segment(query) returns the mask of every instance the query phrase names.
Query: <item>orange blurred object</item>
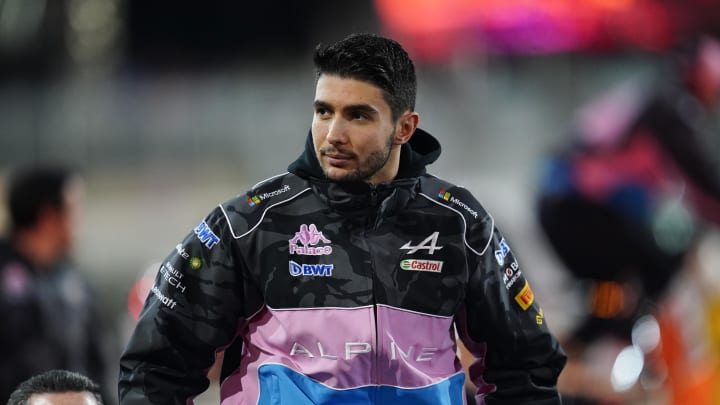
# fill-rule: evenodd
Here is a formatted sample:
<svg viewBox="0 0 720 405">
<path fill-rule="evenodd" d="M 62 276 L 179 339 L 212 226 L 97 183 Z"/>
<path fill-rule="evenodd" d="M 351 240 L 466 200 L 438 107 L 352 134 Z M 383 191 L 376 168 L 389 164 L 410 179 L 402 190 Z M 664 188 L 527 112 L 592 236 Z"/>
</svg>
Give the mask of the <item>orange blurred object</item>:
<svg viewBox="0 0 720 405">
<path fill-rule="evenodd" d="M 668 372 L 667 385 L 671 398 L 671 405 L 716 405 L 720 404 L 720 398 L 718 388 L 720 381 L 720 369 L 715 356 L 709 356 L 698 362 L 691 362 L 688 357 L 688 351 L 681 334 L 682 327 L 677 320 L 661 309 L 658 313 L 657 320 L 660 327 L 660 335 L 661 343 L 657 355 L 665 365 Z"/>
</svg>

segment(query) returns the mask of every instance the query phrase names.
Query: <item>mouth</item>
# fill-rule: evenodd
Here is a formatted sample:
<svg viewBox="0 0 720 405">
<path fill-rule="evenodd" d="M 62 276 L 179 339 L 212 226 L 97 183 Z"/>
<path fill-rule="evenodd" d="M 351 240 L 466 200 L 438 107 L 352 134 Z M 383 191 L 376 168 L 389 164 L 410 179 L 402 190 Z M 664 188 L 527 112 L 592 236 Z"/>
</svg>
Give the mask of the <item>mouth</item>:
<svg viewBox="0 0 720 405">
<path fill-rule="evenodd" d="M 343 166 L 355 157 L 352 154 L 340 153 L 334 151 L 330 152 L 321 151 L 321 154 L 326 158 L 328 163 L 332 166 Z"/>
<path fill-rule="evenodd" d="M 341 155 L 325 155 L 327 159 L 327 162 L 332 166 L 344 166 L 345 164 L 351 160 L 351 158 L 347 156 Z"/>
</svg>

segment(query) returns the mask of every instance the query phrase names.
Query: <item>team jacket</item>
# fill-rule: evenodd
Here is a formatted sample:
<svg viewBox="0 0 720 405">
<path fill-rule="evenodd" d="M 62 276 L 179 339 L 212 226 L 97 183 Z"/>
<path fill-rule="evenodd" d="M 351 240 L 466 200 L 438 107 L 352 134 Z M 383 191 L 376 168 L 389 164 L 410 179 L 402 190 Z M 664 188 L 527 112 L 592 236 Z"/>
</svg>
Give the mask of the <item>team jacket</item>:
<svg viewBox="0 0 720 405">
<path fill-rule="evenodd" d="M 208 387 L 206 373 L 220 351 L 225 351 L 221 380 L 222 404 L 336 404 L 449 405 L 464 404 L 464 373 L 457 357 L 456 337 L 460 338 L 477 358 L 470 371 L 479 404 L 560 404 L 555 384 L 566 358 L 552 333 L 514 254 L 492 219 L 467 190 L 427 174 L 425 167 L 440 155 L 440 143 L 420 129 L 402 149 L 400 170 L 396 180 L 375 186 L 364 183 L 344 184 L 327 181 L 316 159 L 310 136 L 304 154 L 288 167 L 290 172 L 264 181 L 245 193 L 218 206 L 179 243 L 161 266 L 135 330 L 121 358 L 119 390 L 121 404 L 185 404 Z"/>
</svg>

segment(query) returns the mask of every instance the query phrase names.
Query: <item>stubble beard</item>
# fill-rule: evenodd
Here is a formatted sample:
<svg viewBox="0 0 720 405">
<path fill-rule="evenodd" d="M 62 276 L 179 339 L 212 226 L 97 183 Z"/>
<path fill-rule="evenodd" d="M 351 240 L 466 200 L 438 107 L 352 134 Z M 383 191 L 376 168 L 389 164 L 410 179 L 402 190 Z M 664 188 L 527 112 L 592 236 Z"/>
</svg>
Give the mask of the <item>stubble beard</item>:
<svg viewBox="0 0 720 405">
<path fill-rule="evenodd" d="M 371 153 L 360 165 L 356 170 L 349 172 L 341 176 L 330 176 L 329 170 L 326 168 L 323 169 L 327 178 L 333 181 L 345 183 L 367 181 L 384 167 L 389 160 L 395 136 L 395 129 L 393 129 L 383 149 Z"/>
</svg>

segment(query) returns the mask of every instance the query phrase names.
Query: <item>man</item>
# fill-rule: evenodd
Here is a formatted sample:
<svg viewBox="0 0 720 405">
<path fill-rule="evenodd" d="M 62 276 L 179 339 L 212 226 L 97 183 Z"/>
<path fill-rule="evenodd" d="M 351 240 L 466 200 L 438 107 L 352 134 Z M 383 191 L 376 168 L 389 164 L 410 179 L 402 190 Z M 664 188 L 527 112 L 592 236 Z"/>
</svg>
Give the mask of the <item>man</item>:
<svg viewBox="0 0 720 405">
<path fill-rule="evenodd" d="M 86 376 L 75 372 L 56 369 L 32 377 L 20 384 L 7 401 L 7 405 L 103 405 L 99 386 Z"/>
<path fill-rule="evenodd" d="M 8 240 L 0 241 L 0 342 L 0 401 L 5 401 L 19 382 L 50 369 L 69 369 L 89 376 L 97 381 L 102 381 L 104 365 L 100 342 L 101 330 L 91 289 L 85 278 L 72 267 L 69 257 L 74 241 L 79 206 L 83 191 L 82 180 L 68 168 L 50 166 L 35 166 L 18 170 L 10 179 L 7 193 L 9 228 Z"/>
<path fill-rule="evenodd" d="M 225 404 L 464 404 L 464 373 L 455 353 L 457 335 L 478 359 L 470 371 L 481 404 L 559 404 L 555 383 L 566 360 L 508 244 L 490 217 L 467 190 L 427 174 L 426 167 L 440 156 L 440 145 L 436 139 L 418 127 L 419 115 L 414 110 L 416 79 L 412 61 L 396 41 L 372 35 L 353 35 L 333 45 L 317 48 L 314 56 L 317 78 L 312 125 L 304 153 L 289 166 L 289 172 L 262 182 L 244 194 L 215 208 L 174 250 L 161 267 L 135 331 L 121 359 L 119 392 L 121 404 L 160 403 L 184 404 L 209 386 L 205 375 L 219 351 L 224 350 L 220 395 Z"/>
</svg>

